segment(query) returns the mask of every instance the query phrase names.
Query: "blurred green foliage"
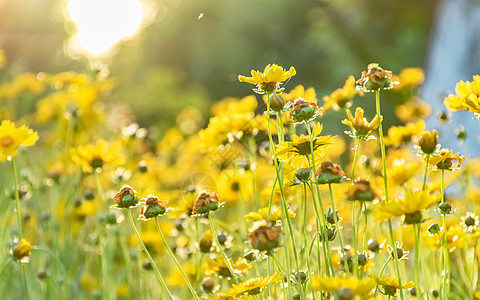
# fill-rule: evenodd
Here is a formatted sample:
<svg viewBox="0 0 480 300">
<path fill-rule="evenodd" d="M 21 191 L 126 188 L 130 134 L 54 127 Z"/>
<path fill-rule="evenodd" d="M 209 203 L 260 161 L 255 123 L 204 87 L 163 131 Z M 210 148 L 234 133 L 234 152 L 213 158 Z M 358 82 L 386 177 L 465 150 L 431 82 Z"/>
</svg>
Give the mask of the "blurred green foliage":
<svg viewBox="0 0 480 300">
<path fill-rule="evenodd" d="M 417 1 L 343 0 L 310 1 L 304 0 L 224 1 L 220 0 L 194 1 L 163 0 L 153 3 L 157 10 L 157 16 L 150 26 L 136 39 L 123 44 L 118 54 L 108 62 L 113 77 L 117 78 L 118 86 L 112 95 L 112 101 L 131 103 L 142 125 L 157 124 L 161 130 L 175 122 L 176 114 L 185 106 L 194 105 L 207 115 L 208 111 L 207 103 L 228 96 L 245 96 L 251 93 L 249 86 L 237 83 L 237 74 L 249 74 L 251 69 L 262 69 L 269 63 L 276 63 L 285 67 L 294 66 L 298 74 L 288 83 L 287 90 L 299 84 L 315 87 L 319 99 L 342 85 L 348 76 L 352 74 L 358 78 L 369 62 L 378 62 L 387 69 L 397 72 L 406 67 L 423 66 L 436 0 Z M 0 14 L 2 28 L 1 33 L 0 47 L 5 48 L 10 59 L 21 63 L 21 68 L 32 71 L 56 72 L 67 69 L 85 72 L 86 60 L 69 61 L 62 51 L 62 42 L 67 36 L 65 28 L 69 31 L 71 26 L 63 24 L 57 7 L 62 1 L 37 1 L 21 0 L 3 2 Z M 392 108 L 386 107 L 385 112 L 388 116 Z M 369 104 L 362 106 L 369 110 Z"/>
</svg>

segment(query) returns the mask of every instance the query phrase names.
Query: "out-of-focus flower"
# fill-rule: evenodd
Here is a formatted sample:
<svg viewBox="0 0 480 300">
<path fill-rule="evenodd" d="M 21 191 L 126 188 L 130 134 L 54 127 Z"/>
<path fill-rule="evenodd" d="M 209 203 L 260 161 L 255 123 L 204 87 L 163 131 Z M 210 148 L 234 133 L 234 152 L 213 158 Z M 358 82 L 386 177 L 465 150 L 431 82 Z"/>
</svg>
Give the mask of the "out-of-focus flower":
<svg viewBox="0 0 480 300">
<path fill-rule="evenodd" d="M 34 95 L 38 95 L 44 91 L 44 84 L 38 80 L 38 75 L 31 73 L 22 73 L 17 76 L 10 82 L 0 85 L 0 99 L 12 100 L 18 98 L 25 92 L 29 92 Z"/>
<path fill-rule="evenodd" d="M 302 134 L 301 136 L 293 135 L 291 142 L 285 142 L 281 143 L 276 146 L 276 154 L 278 159 L 282 161 L 290 161 L 290 164 L 294 166 L 308 166 L 308 161 L 311 157 L 311 151 L 310 138 Z M 316 162 L 321 160 L 324 155 L 323 149 L 333 143 L 336 137 L 328 136 L 319 136 L 322 130 L 322 126 L 318 122 L 314 127 L 312 132 L 313 140 L 313 148 L 315 160 Z"/>
<path fill-rule="evenodd" d="M 12 252 L 13 256 L 16 260 L 20 260 L 23 264 L 29 261 L 29 257 L 31 253 L 31 245 L 29 241 L 23 238 L 21 238 L 17 245 L 15 247 Z"/>
<path fill-rule="evenodd" d="M 454 111 L 464 110 L 468 110 L 475 113 L 480 113 L 480 75 L 475 75 L 472 82 L 466 81 L 467 82 L 461 81 L 456 84 L 455 90 L 456 94 L 451 94 L 444 99 L 444 103 L 447 109 Z"/>
<path fill-rule="evenodd" d="M 388 136 L 385 137 L 385 144 L 388 145 L 398 146 L 404 143 L 408 143 L 413 141 L 413 138 L 418 136 L 422 134 L 425 129 L 425 124 L 423 120 L 421 120 L 415 123 L 409 123 L 404 126 L 393 126 L 389 128 L 388 132 Z"/>
<path fill-rule="evenodd" d="M 376 199 L 379 199 L 380 197 L 374 189 L 372 189 L 370 182 L 367 180 L 357 180 L 352 187 L 348 188 L 346 192 L 347 200 L 352 201 L 365 201 L 370 202 Z"/>
<path fill-rule="evenodd" d="M 395 113 L 400 120 L 405 123 L 415 121 L 421 119 L 426 119 L 431 113 L 431 105 L 426 102 L 414 97 L 405 103 L 396 107 L 395 109 Z"/>
<path fill-rule="evenodd" d="M 357 87 L 365 92 L 369 92 L 376 91 L 382 89 L 389 89 L 393 87 L 398 82 L 392 82 L 391 78 L 393 72 L 382 69 L 377 63 L 372 63 L 367 66 L 368 70 L 362 72 L 362 76 L 357 82 Z"/>
<path fill-rule="evenodd" d="M 424 71 L 420 68 L 405 68 L 397 75 L 392 75 L 392 81 L 396 81 L 400 83 L 391 89 L 395 91 L 400 91 L 406 89 L 414 89 L 423 83 L 425 78 Z"/>
<path fill-rule="evenodd" d="M 381 292 L 386 295 L 393 296 L 395 295 L 397 290 L 399 287 L 399 282 L 397 278 L 395 277 L 391 277 L 388 273 L 383 277 L 376 277 L 377 286 L 379 286 Z M 402 282 L 402 289 L 406 289 L 410 288 L 414 286 L 414 282 L 412 281 L 408 281 L 410 282 Z"/>
<path fill-rule="evenodd" d="M 268 221 L 268 217 L 270 221 L 270 222 L 274 223 L 282 219 L 282 213 L 280 209 L 278 208 L 271 208 L 270 212 L 270 216 L 269 213 L 269 209 L 270 208 L 267 207 L 259 209 L 257 213 L 253 212 L 251 212 L 244 216 L 246 221 L 249 222 L 253 222 L 262 221 L 260 220 Z M 294 212 L 290 210 L 288 212 L 289 218 L 295 218 L 296 216 L 295 212 Z"/>
<path fill-rule="evenodd" d="M 346 178 L 345 174 L 340 165 L 335 164 L 331 162 L 323 162 L 320 168 L 318 168 L 315 174 L 316 178 L 316 183 L 319 184 L 324 184 L 341 183 L 346 180 Z"/>
<path fill-rule="evenodd" d="M 257 86 L 254 91 L 260 94 L 278 93 L 284 90 L 280 87 L 281 83 L 285 81 L 295 75 L 296 71 L 294 67 L 290 67 L 288 71 L 284 70 L 283 67 L 279 66 L 275 64 L 270 64 L 265 67 L 263 72 L 252 70 L 251 73 L 252 76 L 250 77 L 239 75 L 238 78 L 240 82 L 246 82 Z"/>
<path fill-rule="evenodd" d="M 359 95 L 363 96 L 363 91 L 355 89 L 355 80 L 354 76 L 349 76 L 345 83 L 343 87 L 336 90 L 329 95 L 323 97 L 324 104 L 323 106 L 325 110 L 333 109 L 337 111 L 345 107 L 348 108 L 353 104 L 351 102 L 355 95 L 359 94 Z"/>
<path fill-rule="evenodd" d="M 468 238 L 464 231 L 462 226 L 456 222 L 455 223 L 447 224 L 446 236 L 447 240 L 447 247 L 450 253 L 463 247 L 467 241 Z M 428 233 L 423 236 L 423 240 L 426 247 L 432 250 L 440 249 L 442 243 L 443 235 L 446 229 L 442 226 L 437 234 L 432 234 Z"/>
<path fill-rule="evenodd" d="M 423 222 L 422 212 L 426 209 L 432 207 L 440 201 L 440 195 L 431 195 L 429 191 L 416 190 L 416 191 L 407 190 L 404 197 L 391 200 L 388 203 L 383 201 L 374 206 L 374 213 L 376 221 L 382 221 L 394 217 L 405 216 L 405 224 L 411 224 L 419 223 Z"/>
<path fill-rule="evenodd" d="M 104 140 L 98 140 L 95 145 L 89 144 L 75 148 L 71 148 L 70 152 L 72 160 L 77 164 L 82 167 L 83 172 L 91 173 L 95 170 L 104 168 L 107 165 L 121 165 L 125 163 L 125 159 L 120 153 L 120 147 L 116 144 L 110 144 Z"/>
<path fill-rule="evenodd" d="M 231 278 L 231 274 L 225 261 L 224 257 L 217 257 L 215 260 L 210 257 L 205 258 L 205 274 L 208 275 L 216 274 L 219 276 L 227 278 Z M 229 263 L 233 270 L 235 274 L 240 274 L 249 272 L 250 267 L 246 260 L 242 258 L 238 258 L 236 262 L 229 258 Z"/>
<path fill-rule="evenodd" d="M 441 149 L 438 153 L 430 157 L 429 161 L 429 165 L 433 167 L 433 169 L 440 169 L 453 171 L 460 168 L 461 164 L 466 158 L 458 153 L 454 154 L 452 150 L 445 149 Z"/>
<path fill-rule="evenodd" d="M 232 295 L 238 296 L 247 295 L 256 295 L 260 293 L 266 286 L 272 283 L 278 282 L 283 280 L 283 276 L 279 273 L 275 273 L 275 274 L 270 276 L 264 277 L 253 278 L 246 281 L 237 285 L 238 284 L 233 284 L 231 289 L 227 290 L 226 293 Z"/>
<path fill-rule="evenodd" d="M 369 294 L 375 286 L 375 281 L 371 278 L 367 278 L 359 279 L 355 277 L 346 278 L 338 277 L 331 277 L 325 278 L 318 276 L 314 276 L 312 279 L 311 289 L 315 291 L 320 291 L 329 292 L 337 294 L 342 293 L 342 290 L 347 289 L 351 290 L 354 296 L 365 296 Z"/>
<path fill-rule="evenodd" d="M 364 111 L 361 107 L 357 107 L 355 113 L 355 117 L 352 117 L 351 111 L 347 109 L 347 119 L 342 120 L 342 123 L 351 127 L 352 131 L 346 133 L 353 138 L 367 140 L 371 137 L 370 133 L 378 128 L 384 117 L 376 115 L 369 123 L 364 116 Z"/>
<path fill-rule="evenodd" d="M 261 251 L 270 251 L 278 247 L 280 242 L 281 234 L 281 228 L 278 226 L 270 226 L 262 225 L 257 228 L 248 235 L 251 241 L 253 248 L 257 249 Z"/>
<path fill-rule="evenodd" d="M 20 146 L 33 146 L 38 139 L 38 134 L 32 130 L 23 125 L 17 128 L 14 123 L 9 120 L 3 120 L 0 126 L 0 161 L 5 161 L 8 157 L 12 157 L 16 155 Z"/>
</svg>

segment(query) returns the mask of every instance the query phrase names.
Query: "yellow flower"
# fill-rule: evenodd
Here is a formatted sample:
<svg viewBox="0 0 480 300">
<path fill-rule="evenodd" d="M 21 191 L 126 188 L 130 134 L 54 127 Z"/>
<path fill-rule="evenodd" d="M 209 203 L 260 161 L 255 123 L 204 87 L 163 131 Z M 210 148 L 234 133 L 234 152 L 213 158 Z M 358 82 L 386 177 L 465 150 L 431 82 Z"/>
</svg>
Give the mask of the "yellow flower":
<svg viewBox="0 0 480 300">
<path fill-rule="evenodd" d="M 16 246 L 13 250 L 13 257 L 18 260 L 19 260 L 24 263 L 28 262 L 29 261 L 29 257 L 31 253 L 31 246 L 30 242 L 23 238 L 22 237 Z"/>
<path fill-rule="evenodd" d="M 391 296 L 395 295 L 396 291 L 399 287 L 399 283 L 397 278 L 395 277 L 390 277 L 388 273 L 383 278 L 379 277 L 376 277 L 376 281 L 378 286 L 380 286 L 383 291 L 382 291 L 385 295 L 389 295 Z M 414 282 L 412 281 L 408 281 L 410 282 L 402 282 L 402 289 L 408 289 L 414 286 Z"/>
<path fill-rule="evenodd" d="M 302 134 L 301 136 L 293 135 L 291 142 L 285 142 L 281 143 L 276 146 L 276 155 L 279 160 L 284 161 L 289 161 L 292 166 L 308 166 L 307 156 L 311 160 L 311 151 L 310 138 Z M 313 146 L 315 161 L 316 165 L 324 156 L 323 148 L 327 147 L 335 142 L 336 137 L 328 136 L 319 136 L 322 130 L 322 126 L 318 122 L 314 127 L 312 132 L 313 140 Z"/>
<path fill-rule="evenodd" d="M 38 139 L 38 134 L 32 130 L 23 125 L 22 127 L 16 128 L 14 123 L 9 120 L 3 120 L 0 126 L 0 161 L 5 161 L 8 157 L 12 157 L 16 155 L 18 151 L 19 146 L 33 146 Z"/>
<path fill-rule="evenodd" d="M 351 106 L 353 97 L 358 94 L 363 96 L 363 91 L 355 89 L 355 79 L 353 76 L 349 76 L 345 83 L 344 87 L 336 90 L 329 95 L 323 97 L 323 101 L 325 102 L 324 106 L 323 106 L 325 110 L 333 109 L 337 111 L 344 107 L 348 108 Z"/>
<path fill-rule="evenodd" d="M 244 216 L 247 222 L 254 222 L 263 220 L 267 221 L 268 217 L 269 208 L 265 207 L 258 210 L 258 213 L 252 212 L 251 212 Z M 282 214 L 280 209 L 278 208 L 272 208 L 270 214 L 270 222 L 274 222 L 278 221 L 282 219 Z M 289 218 L 295 218 L 296 216 L 295 212 L 294 212 L 290 210 L 288 212 Z"/>
<path fill-rule="evenodd" d="M 463 247 L 467 241 L 468 237 L 463 228 L 460 224 L 457 223 L 453 224 L 447 225 L 446 235 L 447 241 L 447 247 L 450 253 Z M 423 239 L 427 248 L 433 250 L 439 249 L 441 247 L 444 231 L 444 227 L 441 228 L 438 234 L 424 234 Z"/>
<path fill-rule="evenodd" d="M 451 94 L 443 100 L 446 107 L 450 110 L 455 111 L 464 110 L 468 110 L 475 113 L 480 113 L 480 75 L 475 75 L 472 82 L 466 81 L 467 82 L 461 81 L 456 84 L 455 90 L 456 94 L 455 95 Z"/>
<path fill-rule="evenodd" d="M 411 162 L 407 163 L 403 158 L 401 159 L 395 159 L 393 162 L 391 167 L 387 170 L 389 184 L 396 185 L 404 185 L 407 181 L 415 176 L 419 166 L 417 162 Z"/>
<path fill-rule="evenodd" d="M 445 149 L 441 149 L 436 155 L 430 157 L 429 161 L 429 165 L 433 167 L 434 170 L 441 169 L 453 171 L 460 168 L 461 164 L 466 158 L 458 153 L 454 154 L 452 150 Z"/>
<path fill-rule="evenodd" d="M 424 119 L 430 115 L 431 111 L 431 105 L 426 102 L 421 100 L 415 97 L 405 103 L 396 107 L 395 109 L 395 113 L 400 120 L 405 123 L 420 119 Z"/>
<path fill-rule="evenodd" d="M 125 163 L 124 157 L 119 154 L 120 150 L 116 144 L 110 145 L 104 140 L 98 140 L 95 145 L 91 144 L 86 145 L 71 149 L 70 152 L 72 160 L 81 167 L 84 172 L 93 172 L 94 169 L 102 168 L 106 165 L 120 165 Z"/>
<path fill-rule="evenodd" d="M 219 257 L 215 259 L 208 257 L 205 260 L 205 274 L 208 275 L 217 274 L 222 277 L 226 277 L 230 278 L 231 274 L 223 257 Z M 250 267 L 245 259 L 240 258 L 235 262 L 229 258 L 228 260 L 235 274 L 247 273 L 249 271 Z"/>
<path fill-rule="evenodd" d="M 316 103 L 318 102 L 314 88 L 310 87 L 311 88 L 305 89 L 302 85 L 298 85 L 288 93 L 282 94 L 283 100 L 284 98 L 285 103 L 291 102 L 292 103 L 296 101 L 294 100 L 301 99 L 302 99 L 308 102 Z"/>
<path fill-rule="evenodd" d="M 380 202 L 374 206 L 374 213 L 376 221 L 382 221 L 392 217 L 397 217 L 405 215 L 405 224 L 412 224 L 422 222 L 422 211 L 428 208 L 432 207 L 440 201 L 440 195 L 431 195 L 429 191 L 416 190 L 416 191 L 407 190 L 405 196 L 406 197 L 391 200 L 387 203 L 384 201 Z"/>
<path fill-rule="evenodd" d="M 279 66 L 275 64 L 270 64 L 265 67 L 263 72 L 252 70 L 251 73 L 252 76 L 250 77 L 239 75 L 238 78 L 240 82 L 246 82 L 257 86 L 256 92 L 262 94 L 267 93 L 280 92 L 284 90 L 280 88 L 280 84 L 290 78 L 296 74 L 296 71 L 294 67 L 290 67 L 288 71 L 284 70 L 283 67 Z"/>
<path fill-rule="evenodd" d="M 1 48 L 0 50 L 0 68 L 1 70 L 4 66 L 6 62 L 5 54 L 3 50 Z"/>
<path fill-rule="evenodd" d="M 420 68 L 404 68 L 399 74 L 398 76 L 394 75 L 391 80 L 399 82 L 399 84 L 392 88 L 392 90 L 397 91 L 399 91 L 408 88 L 413 89 L 417 87 L 423 83 L 425 78 L 424 71 Z"/>
<path fill-rule="evenodd" d="M 415 123 L 409 123 L 405 126 L 392 126 L 388 131 L 388 135 L 385 139 L 385 144 L 388 145 L 398 146 L 403 143 L 407 143 L 412 141 L 413 137 L 421 135 L 425 129 L 425 124 L 423 120 L 421 120 Z"/>
<path fill-rule="evenodd" d="M 347 119 L 342 120 L 342 123 L 351 127 L 352 131 L 349 135 L 354 138 L 361 139 L 368 139 L 370 132 L 377 129 L 380 123 L 384 118 L 381 116 L 375 115 L 371 122 L 368 122 L 364 116 L 364 111 L 361 107 L 357 107 L 355 113 L 355 117 L 352 117 L 351 111 L 347 109 Z"/>
<path fill-rule="evenodd" d="M 349 289 L 353 292 L 355 296 L 363 296 L 368 295 L 375 286 L 375 282 L 372 278 L 367 278 L 359 279 L 355 277 L 345 278 L 339 277 L 327 278 L 323 278 L 319 276 L 312 277 L 311 289 L 315 291 L 337 292 L 341 289 Z"/>
<path fill-rule="evenodd" d="M 226 293 L 232 295 L 240 296 L 241 295 L 257 295 L 269 284 L 281 281 L 283 280 L 283 276 L 279 273 L 275 273 L 275 274 L 270 276 L 264 277 L 253 278 L 237 285 L 238 284 L 233 284 L 231 289 L 227 290 Z"/>
</svg>

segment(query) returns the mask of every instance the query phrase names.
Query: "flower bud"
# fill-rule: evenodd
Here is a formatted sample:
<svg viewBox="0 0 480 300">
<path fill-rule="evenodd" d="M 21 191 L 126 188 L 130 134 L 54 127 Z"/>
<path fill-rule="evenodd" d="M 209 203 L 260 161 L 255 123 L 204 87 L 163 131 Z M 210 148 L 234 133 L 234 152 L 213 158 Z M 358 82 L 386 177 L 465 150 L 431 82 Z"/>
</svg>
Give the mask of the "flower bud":
<svg viewBox="0 0 480 300">
<path fill-rule="evenodd" d="M 279 95 L 278 94 L 274 94 L 270 96 L 270 109 L 277 113 L 283 111 L 285 103 L 283 98 Z"/>
<path fill-rule="evenodd" d="M 309 181 L 311 177 L 312 173 L 309 168 L 301 168 L 295 172 L 295 178 L 300 182 L 305 183 Z"/>
<path fill-rule="evenodd" d="M 474 226 L 475 224 L 475 218 L 471 216 L 467 216 L 466 218 L 465 216 L 464 222 L 466 226 Z"/>
<path fill-rule="evenodd" d="M 26 239 L 22 238 L 13 250 L 13 256 L 16 260 L 27 261 L 30 255 L 31 251 L 31 244 Z"/>
<path fill-rule="evenodd" d="M 418 212 L 404 214 L 406 215 L 405 216 L 404 223 L 407 224 L 417 224 L 422 222 L 423 220 L 422 212 L 420 211 L 416 211 Z"/>
<path fill-rule="evenodd" d="M 435 224 L 430 225 L 428 228 L 429 233 L 432 234 L 439 234 L 440 232 L 440 228 L 439 224 L 435 223 Z"/>
<path fill-rule="evenodd" d="M 201 283 L 201 286 L 204 291 L 208 293 L 212 292 L 215 286 L 215 284 L 213 280 L 209 277 L 207 277 L 203 279 Z"/>
<path fill-rule="evenodd" d="M 355 299 L 355 294 L 353 290 L 350 288 L 342 287 L 338 289 L 338 299 L 341 300 L 351 300 Z"/>
<path fill-rule="evenodd" d="M 451 204 L 447 202 L 444 202 L 439 204 L 439 213 L 442 214 L 450 214 L 452 209 L 452 208 Z"/>
<path fill-rule="evenodd" d="M 346 193 L 347 195 L 347 200 L 352 201 L 365 201 L 370 202 L 374 200 L 375 199 L 379 199 L 379 197 L 377 193 L 372 189 L 369 181 L 365 180 L 359 180 L 355 182 L 354 186 L 348 189 Z"/>
<path fill-rule="evenodd" d="M 148 170 L 146 162 L 143 160 L 139 162 L 137 168 L 140 173 L 146 173 Z"/>
<path fill-rule="evenodd" d="M 200 250 L 202 253 L 206 253 L 210 252 L 213 245 L 213 235 L 211 231 L 212 230 L 206 230 L 203 234 L 199 242 L 199 246 Z"/>
<path fill-rule="evenodd" d="M 378 241 L 374 240 L 369 240 L 368 245 L 368 249 L 373 252 L 378 252 L 380 249 L 380 245 Z"/>
<path fill-rule="evenodd" d="M 420 148 L 424 154 L 432 154 L 437 150 L 438 138 L 437 130 L 433 130 L 431 131 L 427 131 L 423 133 L 421 138 L 418 144 Z"/>
</svg>

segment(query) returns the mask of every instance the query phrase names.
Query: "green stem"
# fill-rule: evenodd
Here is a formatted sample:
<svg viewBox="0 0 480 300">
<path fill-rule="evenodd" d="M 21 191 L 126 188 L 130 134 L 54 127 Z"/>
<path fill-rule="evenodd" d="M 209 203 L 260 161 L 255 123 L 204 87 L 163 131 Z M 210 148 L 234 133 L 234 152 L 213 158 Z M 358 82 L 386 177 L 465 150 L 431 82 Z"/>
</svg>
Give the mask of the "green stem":
<svg viewBox="0 0 480 300">
<path fill-rule="evenodd" d="M 426 158 L 426 163 L 424 177 L 423 182 L 422 191 L 425 191 L 426 187 L 426 183 L 427 177 L 428 167 L 430 156 L 431 155 L 427 155 Z"/>
<path fill-rule="evenodd" d="M 384 141 L 383 134 L 383 125 L 382 127 L 383 119 L 379 124 L 378 130 L 379 132 L 379 138 L 382 158 L 383 168 L 383 172 L 385 192 L 385 202 L 388 203 L 389 199 L 388 190 L 386 166 L 386 158 Z M 399 291 L 401 300 L 404 300 L 404 295 L 402 285 L 400 270 L 399 262 L 397 252 L 395 248 L 395 242 L 391 220 L 392 219 L 388 219 L 388 223 L 390 236 L 392 244 L 393 251 L 395 262 L 396 270 L 399 286 Z M 375 90 L 376 102 L 376 112 L 380 119 L 382 117 L 381 113 L 380 102 L 380 90 Z"/>
<path fill-rule="evenodd" d="M 312 183 L 316 184 L 316 188 L 317 200 L 322 214 L 321 218 L 323 225 L 322 230 L 324 238 L 327 240 L 322 242 L 328 253 L 326 256 L 326 260 L 327 270 L 330 264 L 331 271 L 331 275 L 334 276 L 335 272 L 333 266 L 332 257 L 331 259 L 329 244 L 328 240 L 327 227 L 323 205 L 321 199 L 320 191 L 318 186 L 314 181 L 316 176 L 313 176 Z M 311 157 L 312 161 L 313 173 L 314 175 L 316 171 L 315 161 L 313 141 L 314 138 L 310 127 L 307 122 L 305 122 L 306 128 L 309 136 L 310 144 Z M 315 197 L 313 197 L 314 202 L 315 204 Z M 318 212 L 317 217 L 318 219 Z"/>
<path fill-rule="evenodd" d="M 338 232 L 339 237 L 339 241 L 341 249 L 342 256 L 344 261 L 345 271 L 346 269 L 347 278 L 350 277 L 350 272 L 348 267 L 348 263 L 345 251 L 343 238 L 343 234 L 338 222 L 337 213 L 336 211 L 332 188 L 331 184 L 329 184 L 329 189 L 331 202 L 333 213 L 334 218 L 335 226 Z"/>
<path fill-rule="evenodd" d="M 163 243 L 167 251 L 181 273 L 188 287 L 194 298 L 195 299 L 199 299 L 188 277 L 185 273 L 169 246 L 161 230 L 160 226 L 158 222 L 158 218 L 155 218 L 157 229 L 161 237 Z"/>
<path fill-rule="evenodd" d="M 232 278 L 236 284 L 239 284 L 239 282 L 231 265 L 218 239 L 217 232 L 214 224 L 212 219 L 211 212 L 209 212 L 208 215 L 208 219 L 210 224 L 211 230 L 218 248 L 219 248 L 221 254 L 225 261 L 226 265 L 230 272 Z"/>
<path fill-rule="evenodd" d="M 442 249 L 444 256 L 444 267 L 443 274 L 442 295 L 442 299 L 448 299 L 450 288 L 450 272 L 449 253 L 447 243 L 447 229 L 446 214 L 442 214 L 443 226 L 442 245 Z M 443 168 L 441 171 L 441 199 L 442 203 L 445 203 L 444 188 L 444 174 L 445 170 Z"/>
<path fill-rule="evenodd" d="M 19 243 L 23 235 L 21 213 L 21 209 L 19 195 L 18 185 L 18 181 L 16 167 L 13 156 L 12 158 L 11 156 L 11 163 L 13 175 L 14 183 L 15 202 L 16 206 L 16 210 L 17 230 L 19 237 Z M 25 296 L 27 300 L 31 299 L 30 298 L 28 283 L 26 276 L 25 264 L 20 263 L 21 265 L 22 278 L 23 280 L 25 292 Z"/>
<path fill-rule="evenodd" d="M 353 162 L 351 176 L 352 181 L 355 182 L 355 173 L 356 165 L 358 158 L 359 152 L 360 154 L 361 140 L 359 139 L 357 139 L 357 141 Z"/>
<path fill-rule="evenodd" d="M 357 237 L 358 235 L 357 229 L 358 227 L 354 225 L 357 224 L 356 217 L 356 208 L 357 202 L 358 201 L 354 200 L 352 206 L 353 204 L 352 211 L 352 224 L 353 244 L 354 248 L 353 265 L 353 272 L 354 276 L 358 278 L 358 239 Z"/>
<path fill-rule="evenodd" d="M 103 294 L 105 298 L 106 299 L 110 299 L 110 293 L 108 279 L 108 266 L 107 262 L 106 251 L 108 243 L 107 238 L 108 240 L 108 236 L 106 236 L 104 241 L 102 234 L 101 232 L 100 234 L 100 239 L 99 244 L 101 248 L 99 250 L 101 263 L 102 285 Z"/>
<path fill-rule="evenodd" d="M 416 296 L 418 300 L 422 299 L 421 295 L 422 295 L 421 291 L 420 276 L 420 269 L 419 265 L 420 251 L 419 252 L 420 244 L 420 224 L 414 224 L 415 236 L 415 253 L 414 262 L 415 276 Z"/>
<path fill-rule="evenodd" d="M 133 228 L 139 242 L 143 250 L 147 256 L 151 263 L 158 281 L 164 290 L 167 294 L 167 297 L 172 300 L 173 300 L 173 297 L 170 292 L 162 276 L 151 255 L 143 242 L 139 233 L 135 225 L 132 214 L 131 209 L 128 209 L 128 216 L 131 227 Z"/>
<path fill-rule="evenodd" d="M 380 272 L 378 277 L 382 277 L 384 271 L 387 265 L 390 261 L 391 260 L 390 255 L 383 265 Z M 376 297 L 378 293 L 378 284 L 375 288 L 374 298 L 376 299 Z"/>
</svg>

